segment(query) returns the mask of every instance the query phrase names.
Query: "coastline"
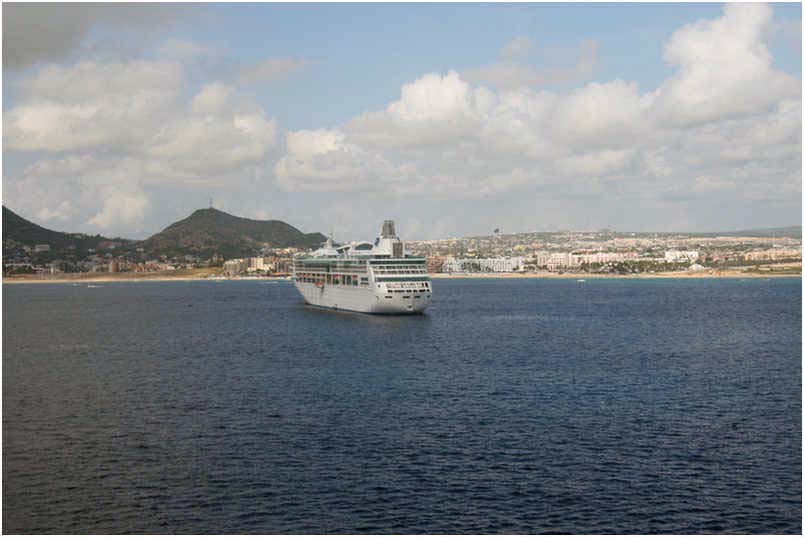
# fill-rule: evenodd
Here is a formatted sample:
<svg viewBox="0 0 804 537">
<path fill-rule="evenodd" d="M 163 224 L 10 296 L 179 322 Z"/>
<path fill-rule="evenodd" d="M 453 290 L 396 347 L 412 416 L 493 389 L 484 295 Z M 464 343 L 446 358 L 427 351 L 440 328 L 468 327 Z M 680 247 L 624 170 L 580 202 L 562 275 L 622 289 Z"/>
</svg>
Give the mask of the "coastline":
<svg viewBox="0 0 804 537">
<path fill-rule="evenodd" d="M 628 279 L 632 280 L 649 279 L 682 279 L 777 278 L 802 278 L 802 273 L 764 272 L 745 272 L 737 270 L 726 270 L 717 272 L 675 272 L 624 274 L 597 274 L 540 272 L 534 273 L 435 273 L 430 275 L 433 280 L 494 279 L 555 279 L 560 280 L 573 279 L 578 280 L 601 279 Z M 135 277 L 121 272 L 119 276 L 57 277 L 13 277 L 3 276 L 2 284 L 69 284 L 92 283 L 124 283 L 190 281 L 291 281 L 286 277 L 275 276 L 235 278 L 221 277 L 217 275 L 193 274 L 158 274 Z"/>
<path fill-rule="evenodd" d="M 12 278 L 4 277 L 2 283 L 14 285 L 19 284 L 65 284 L 96 283 L 134 283 L 157 282 L 188 281 L 290 281 L 283 277 L 241 278 L 220 278 L 216 277 L 212 278 L 187 276 L 177 277 L 171 277 L 159 276 L 161 277 L 141 278 L 100 278 L 96 277 L 88 278 L 74 278 L 70 279 L 60 278 L 47 279 L 43 278 L 34 279 L 30 278 Z"/>
<path fill-rule="evenodd" d="M 788 272 L 754 272 L 732 271 L 721 271 L 716 273 L 678 272 L 645 273 L 629 274 L 561 273 L 469 273 L 447 274 L 439 273 L 430 275 L 434 279 L 574 279 L 578 280 L 595 279 L 710 279 L 737 278 L 801 278 L 801 272 L 796 273 Z"/>
<path fill-rule="evenodd" d="M 203 268 L 174 271 L 162 271 L 146 273 L 127 272 L 115 273 L 79 273 L 52 275 L 29 275 L 3 276 L 2 284 L 29 284 L 70 283 L 75 284 L 86 283 L 104 283 L 125 282 L 129 283 L 148 282 L 183 281 L 218 281 L 241 280 L 277 281 L 286 280 L 285 276 L 273 276 L 229 278 L 223 276 L 222 271 Z"/>
</svg>

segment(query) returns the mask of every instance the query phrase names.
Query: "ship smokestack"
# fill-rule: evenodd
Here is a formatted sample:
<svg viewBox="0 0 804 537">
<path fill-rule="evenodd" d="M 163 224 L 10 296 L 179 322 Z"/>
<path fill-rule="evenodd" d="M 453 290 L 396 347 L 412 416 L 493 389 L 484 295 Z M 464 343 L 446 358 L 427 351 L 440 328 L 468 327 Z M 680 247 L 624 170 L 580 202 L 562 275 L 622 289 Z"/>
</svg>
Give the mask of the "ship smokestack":
<svg viewBox="0 0 804 537">
<path fill-rule="evenodd" d="M 396 238 L 395 225 L 393 220 L 385 220 L 382 227 L 381 238 Z"/>
</svg>

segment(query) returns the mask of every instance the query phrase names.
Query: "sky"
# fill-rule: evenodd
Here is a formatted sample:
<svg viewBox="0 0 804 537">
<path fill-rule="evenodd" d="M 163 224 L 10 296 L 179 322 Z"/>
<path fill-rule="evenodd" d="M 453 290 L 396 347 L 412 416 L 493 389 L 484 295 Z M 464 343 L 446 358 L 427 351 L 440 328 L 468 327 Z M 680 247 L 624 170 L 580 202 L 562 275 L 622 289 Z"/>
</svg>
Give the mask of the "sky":
<svg viewBox="0 0 804 537">
<path fill-rule="evenodd" d="M 402 238 L 421 239 L 545 230 L 712 231 L 798 225 L 802 215 L 801 4 L 94 4 L 68 5 L 3 3 L 3 203 L 26 218 L 51 229 L 142 239 L 208 205 L 243 217 L 284 220 L 306 232 L 333 232 L 338 241 L 376 237 L 383 219 L 395 219 Z"/>
</svg>

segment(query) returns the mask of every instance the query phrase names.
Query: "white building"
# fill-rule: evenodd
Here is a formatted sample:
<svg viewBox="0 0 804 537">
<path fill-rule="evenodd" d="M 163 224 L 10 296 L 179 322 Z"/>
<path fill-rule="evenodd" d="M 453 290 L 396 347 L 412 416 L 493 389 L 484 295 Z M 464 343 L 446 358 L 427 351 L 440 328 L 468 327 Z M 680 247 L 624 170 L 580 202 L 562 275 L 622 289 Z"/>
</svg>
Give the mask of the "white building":
<svg viewBox="0 0 804 537">
<path fill-rule="evenodd" d="M 224 262 L 223 267 L 223 272 L 228 276 L 232 276 L 243 273 L 247 270 L 248 266 L 248 261 L 244 259 L 233 259 Z"/>
<path fill-rule="evenodd" d="M 447 257 L 442 266 L 442 272 L 514 272 L 521 269 L 524 264 L 524 257 L 518 257 L 478 258 L 459 258 Z"/>
<path fill-rule="evenodd" d="M 264 257 L 252 257 L 247 259 L 248 265 L 246 270 L 249 272 L 262 271 L 266 270 L 266 266 Z"/>
<path fill-rule="evenodd" d="M 533 255 L 533 260 L 538 267 L 546 268 L 551 271 L 563 269 L 575 268 L 585 264 L 589 265 L 594 264 L 603 264 L 638 259 L 638 254 L 635 252 L 607 252 L 581 253 L 577 254 L 566 252 L 535 251 Z"/>
<path fill-rule="evenodd" d="M 699 259 L 699 251 L 693 251 L 669 250 L 665 252 L 665 262 L 670 263 L 695 262 Z"/>
<path fill-rule="evenodd" d="M 789 259 L 801 259 L 802 253 L 800 249 L 790 248 L 778 248 L 774 249 L 748 252 L 743 256 L 747 260 L 766 260 Z"/>
<path fill-rule="evenodd" d="M 537 266 L 546 268 L 551 271 L 578 266 L 581 262 L 579 256 L 566 252 L 555 252 L 539 251 L 534 253 L 534 258 Z"/>
<path fill-rule="evenodd" d="M 639 259 L 637 252 L 596 252 L 594 253 L 577 255 L 581 264 L 600 264 L 620 262 Z"/>
</svg>

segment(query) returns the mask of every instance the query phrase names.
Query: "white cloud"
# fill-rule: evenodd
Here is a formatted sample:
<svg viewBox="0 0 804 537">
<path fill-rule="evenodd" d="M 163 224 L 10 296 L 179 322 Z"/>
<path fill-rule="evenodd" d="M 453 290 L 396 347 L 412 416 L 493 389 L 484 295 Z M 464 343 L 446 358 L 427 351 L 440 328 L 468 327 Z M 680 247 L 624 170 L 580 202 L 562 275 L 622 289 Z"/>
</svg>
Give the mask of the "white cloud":
<svg viewBox="0 0 804 537">
<path fill-rule="evenodd" d="M 28 166 L 25 170 L 25 176 L 41 178 L 61 176 L 81 175 L 91 170 L 93 171 L 103 169 L 104 163 L 99 161 L 89 154 L 74 154 L 60 158 L 39 160 Z"/>
<path fill-rule="evenodd" d="M 206 181 L 213 177 L 247 166 L 260 164 L 276 140 L 276 124 L 274 120 L 268 121 L 258 114 L 248 115 L 228 114 L 224 117 L 217 116 L 189 117 L 160 130 L 154 137 L 145 152 L 146 155 L 164 159 L 171 168 L 165 172 L 176 172 L 175 178 L 183 174 L 191 182 L 195 179 Z"/>
<path fill-rule="evenodd" d="M 708 176 L 700 176 L 695 179 L 695 183 L 692 189 L 697 192 L 702 192 L 728 190 L 735 188 L 735 182 L 715 178 Z"/>
<path fill-rule="evenodd" d="M 72 216 L 73 212 L 72 204 L 65 199 L 54 208 L 44 207 L 35 213 L 36 218 L 47 222 L 60 221 L 62 222 L 67 220 Z"/>
<path fill-rule="evenodd" d="M 102 229 L 104 233 L 127 235 L 142 228 L 144 215 L 149 203 L 140 182 L 144 170 L 141 162 L 135 159 L 125 158 L 118 160 L 98 159 L 88 154 L 78 154 L 52 158 L 44 158 L 27 167 L 19 177 L 12 181 L 4 180 L 4 194 L 14 201 L 14 207 L 24 215 L 33 215 L 42 225 L 75 231 L 81 230 L 94 233 Z M 127 200 L 133 205 L 129 209 L 122 206 Z"/>
<path fill-rule="evenodd" d="M 207 114 L 218 114 L 226 110 L 230 105 L 230 101 L 235 89 L 219 81 L 217 81 L 203 87 L 193 98 L 191 102 L 191 109 L 194 114 L 204 115 Z"/>
<path fill-rule="evenodd" d="M 25 100 L 5 113 L 4 140 L 7 148 L 21 150 L 62 151 L 104 146 L 118 149 L 136 144 L 171 114 L 183 82 L 181 66 L 172 62 L 131 61 L 102 63 L 94 62 L 81 62 L 71 67 L 48 66 L 18 83 Z"/>
<path fill-rule="evenodd" d="M 766 43 L 772 20 L 772 9 L 764 4 L 726 4 L 723 17 L 713 20 L 703 20 L 684 26 L 673 34 L 664 51 L 665 61 L 678 68 L 677 73 L 662 84 L 656 93 L 657 114 L 661 121 L 670 125 L 681 127 L 762 112 L 783 99 L 795 98 L 800 99 L 801 85 L 799 80 L 782 71 L 773 68 L 771 55 Z"/>
<path fill-rule="evenodd" d="M 571 93 L 558 101 L 553 119 L 556 139 L 565 144 L 575 147 L 613 147 L 628 146 L 642 138 L 653 129 L 649 108 L 650 104 L 649 100 L 640 95 L 637 84 L 616 80 L 608 83 L 592 83 Z"/>
<path fill-rule="evenodd" d="M 174 62 L 158 61 L 105 62 L 83 62 L 70 67 L 48 66 L 20 82 L 27 99 L 7 112 L 4 133 L 8 149 L 57 152 L 81 150 L 85 155 L 113 151 L 144 160 L 143 166 L 160 173 L 165 180 L 207 181 L 212 176 L 236 171 L 242 167 L 259 165 L 276 142 L 277 128 L 275 121 L 266 119 L 262 110 L 225 83 L 213 82 L 205 86 L 185 104 L 181 99 L 185 83 L 181 67 Z"/>
<path fill-rule="evenodd" d="M 107 233 L 116 234 L 123 230 L 141 231 L 149 203 L 148 199 L 143 191 L 139 189 L 130 189 L 122 190 L 115 187 L 109 187 L 103 194 L 103 207 L 96 215 L 91 218 L 88 223 Z"/>
<path fill-rule="evenodd" d="M 626 204 L 673 203 L 672 199 L 707 200 L 716 194 L 792 205 L 801 188 L 801 83 L 774 67 L 766 42 L 772 23 L 770 11 L 762 6 L 727 5 L 721 18 L 693 23 L 678 30 L 666 44 L 665 57 L 675 71 L 652 91 L 629 80 L 599 80 L 561 91 L 540 89 L 541 84 L 569 81 L 590 72 L 598 58 L 593 42 L 569 67 L 538 71 L 522 61 L 532 43 L 522 36 L 507 45 L 499 63 L 481 70 L 425 74 L 402 86 L 397 99 L 332 127 L 285 132 L 250 98 L 244 85 L 263 84 L 286 78 L 306 65 L 305 59 L 273 58 L 196 86 L 180 64 L 207 53 L 192 42 L 170 41 L 158 49 L 159 60 L 84 61 L 64 66 L 45 65 L 18 81 L 19 99 L 4 114 L 5 151 L 23 152 L 35 162 L 3 184 L 18 209 L 45 221 L 114 233 L 139 229 L 158 201 L 157 189 L 203 186 L 225 190 L 236 200 L 240 185 L 263 193 L 273 178 L 279 188 L 272 191 L 286 203 L 314 191 L 313 199 L 359 199 L 369 207 L 378 200 L 404 205 L 415 198 L 418 206 L 460 202 L 482 209 L 488 197 L 525 211 L 544 211 L 559 223 L 574 218 L 549 208 L 550 202 L 592 214 L 606 203 Z M 258 200 L 248 199 L 255 209 L 263 210 Z M 611 220 L 623 221 L 625 210 Z"/>
<path fill-rule="evenodd" d="M 217 185 L 245 180 L 266 165 L 266 158 L 277 142 L 278 128 L 275 120 L 266 118 L 262 109 L 234 88 L 221 82 L 211 82 L 189 97 L 182 67 L 175 61 L 133 61 L 81 62 L 71 66 L 46 66 L 19 81 L 22 100 L 5 113 L 4 133 L 6 150 L 29 151 L 44 154 L 13 179 L 14 186 L 25 185 L 11 190 L 21 209 L 40 208 L 26 211 L 46 222 L 67 222 L 83 228 L 96 228 L 106 232 L 139 231 L 149 206 L 150 191 L 169 185 Z M 62 204 L 66 198 L 72 201 L 69 207 Z"/>
<path fill-rule="evenodd" d="M 670 176 L 673 172 L 673 168 L 669 161 L 670 148 L 666 146 L 662 146 L 654 148 L 648 148 L 642 152 L 642 165 L 647 178 L 661 178 Z"/>
<path fill-rule="evenodd" d="M 590 83 L 564 94 L 527 88 L 524 83 L 500 84 L 497 92 L 471 84 L 457 72 L 427 74 L 402 87 L 400 98 L 380 111 L 363 113 L 337 129 L 337 149 L 327 150 L 328 159 L 301 158 L 291 143 L 276 172 L 286 188 L 293 173 L 305 176 L 304 189 L 361 188 L 369 192 L 382 182 L 355 180 L 358 173 L 344 163 L 363 159 L 383 165 L 360 168 L 363 176 L 386 174 L 407 179 L 382 188 L 401 194 L 428 192 L 435 196 L 471 197 L 561 182 L 565 192 L 580 191 L 597 179 L 616 179 L 621 189 L 633 188 L 636 196 L 663 195 L 664 184 L 673 183 L 694 192 L 747 180 L 746 163 L 777 161 L 779 168 L 762 174 L 767 182 L 786 180 L 784 170 L 794 166 L 801 146 L 801 109 L 799 85 L 789 75 L 774 68 L 764 40 L 771 20 L 769 8 L 729 4 L 720 18 L 686 26 L 674 34 L 665 48 L 665 57 L 678 70 L 655 91 L 642 92 L 635 82 L 620 80 Z M 508 59 L 527 49 L 523 39 L 506 48 Z M 527 69 L 509 59 L 496 67 L 513 66 L 515 72 L 525 73 Z M 695 181 L 693 177 L 721 177 L 718 183 Z M 300 171 L 315 161 L 317 173 Z M 402 168 L 407 174 L 393 173 Z"/>
<path fill-rule="evenodd" d="M 287 133 L 287 154 L 277 162 L 274 171 L 280 186 L 288 190 L 307 190 L 340 191 L 391 186 L 395 183 L 409 179 L 412 172 L 411 166 L 395 166 L 379 154 L 348 142 L 343 131 L 322 129 L 313 131 L 305 130 Z"/>
<path fill-rule="evenodd" d="M 444 75 L 428 74 L 402 87 L 400 100 L 393 102 L 383 111 L 364 114 L 354 119 L 346 125 L 345 129 L 356 142 L 366 146 L 388 148 L 401 147 L 431 146 L 470 136 L 481 127 L 483 117 L 494 104 L 495 96 L 485 88 L 472 88 L 453 70 Z"/>
<path fill-rule="evenodd" d="M 606 176 L 624 171 L 632 162 L 635 156 L 635 151 L 631 150 L 605 150 L 601 151 L 591 152 L 557 160 L 554 167 L 562 174 L 579 177 L 593 177 Z"/>
</svg>

